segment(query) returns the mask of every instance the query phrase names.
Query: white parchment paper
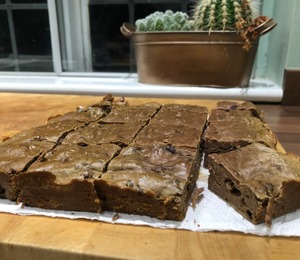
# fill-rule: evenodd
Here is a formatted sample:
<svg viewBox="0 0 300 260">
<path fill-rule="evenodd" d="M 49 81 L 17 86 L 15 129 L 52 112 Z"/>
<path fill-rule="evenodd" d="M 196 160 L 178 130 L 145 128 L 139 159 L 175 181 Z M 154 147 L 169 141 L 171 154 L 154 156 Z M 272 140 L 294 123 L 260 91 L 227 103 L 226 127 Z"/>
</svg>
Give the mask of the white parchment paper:
<svg viewBox="0 0 300 260">
<path fill-rule="evenodd" d="M 131 215 L 119 213 L 118 218 L 114 218 L 116 212 L 92 213 L 84 212 L 47 210 L 18 205 L 14 202 L 7 200 L 0 200 L 0 211 L 3 212 L 22 215 L 39 215 L 53 217 L 59 217 L 73 219 L 83 219 L 96 220 L 111 223 L 117 223 L 135 225 L 144 225 L 158 228 L 173 229 L 182 229 L 199 232 L 218 231 L 232 231 L 263 236 L 300 236 L 300 210 L 275 219 L 273 219 L 271 228 L 264 224 L 254 225 L 244 218 L 231 207 L 207 189 L 207 183 L 206 178 L 208 174 L 207 169 L 200 169 L 200 177 L 197 183 L 197 187 L 204 187 L 203 197 L 200 202 L 195 208 L 189 207 L 186 217 L 183 221 L 164 221 L 153 218 L 143 216 Z"/>
</svg>

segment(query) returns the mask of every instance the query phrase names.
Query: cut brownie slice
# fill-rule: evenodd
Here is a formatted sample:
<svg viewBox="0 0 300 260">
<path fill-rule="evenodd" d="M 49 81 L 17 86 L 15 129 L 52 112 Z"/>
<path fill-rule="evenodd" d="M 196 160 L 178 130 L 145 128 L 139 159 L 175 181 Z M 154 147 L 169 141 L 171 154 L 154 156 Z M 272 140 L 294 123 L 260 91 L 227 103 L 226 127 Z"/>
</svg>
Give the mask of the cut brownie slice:
<svg viewBox="0 0 300 260">
<path fill-rule="evenodd" d="M 164 105 L 151 121 L 151 123 L 154 123 L 170 125 L 186 125 L 184 126 L 194 127 L 201 130 L 202 132 L 203 126 L 203 122 L 206 122 L 208 113 L 208 111 L 206 107 L 196 106 L 180 105 L 173 105 L 169 104 L 171 105 Z"/>
<path fill-rule="evenodd" d="M 253 117 L 241 121 L 237 120 L 228 122 L 227 120 L 210 122 L 205 132 L 205 153 L 226 152 L 250 144 L 257 142 L 258 143 L 262 143 L 270 147 L 275 148 L 277 143 L 277 138 L 265 123 L 264 123 L 258 118 Z"/>
<path fill-rule="evenodd" d="M 53 123 L 59 121 L 77 120 L 78 121 L 87 124 L 91 123 L 89 122 L 94 122 L 105 116 L 114 108 L 121 108 L 126 106 L 129 104 L 124 100 L 126 99 L 119 99 L 115 100 L 111 95 L 106 95 L 103 99 L 103 100 L 98 103 L 85 107 L 79 107 L 74 111 L 68 112 L 62 115 L 58 115 L 50 118 L 48 120 L 49 123 Z"/>
<path fill-rule="evenodd" d="M 203 133 L 206 126 L 208 112 L 206 107 L 187 105 L 168 104 L 163 106 L 153 118 L 148 125 L 144 127 L 134 140 L 134 143 L 143 144 L 151 144 L 155 143 L 164 144 L 168 144 L 179 147 L 200 148 Z"/>
<path fill-rule="evenodd" d="M 19 133 L 13 136 L 12 139 L 24 141 L 47 141 L 55 143 L 60 143 L 68 133 L 80 127 L 84 126 L 84 124 L 75 120 L 67 120 L 65 121 L 58 121 L 44 125 L 33 128 L 30 129 Z"/>
<path fill-rule="evenodd" d="M 23 171 L 44 152 L 46 152 L 52 148 L 54 144 L 50 142 L 30 141 L 18 142 L 20 141 L 15 142 L 13 138 L 1 143 L 0 148 L 0 198 L 6 198 L 12 200 L 16 200 L 18 192 L 15 186 L 14 179 L 21 171 Z"/>
<path fill-rule="evenodd" d="M 15 178 L 17 187 L 20 191 L 18 201 L 30 206 L 48 209 L 84 211 L 97 212 L 101 211 L 101 203 L 95 191 L 93 182 L 94 180 L 94 175 L 101 173 L 105 171 L 108 163 L 120 150 L 119 146 L 112 144 L 106 144 L 104 145 L 87 146 L 69 145 L 61 145 L 49 152 L 39 160 L 32 164 L 26 172 L 22 172 Z"/>
<path fill-rule="evenodd" d="M 215 111 L 216 112 L 224 115 L 224 112 L 228 112 L 227 116 L 230 116 L 230 114 L 242 114 L 240 115 L 247 114 L 259 118 L 263 121 L 264 121 L 264 116 L 263 112 L 258 109 L 252 102 L 245 101 L 245 102 L 225 101 L 218 101 L 216 106 L 211 112 L 210 119 L 215 117 L 214 116 Z"/>
<path fill-rule="evenodd" d="M 113 159 L 108 166 L 108 171 L 101 175 L 95 181 L 95 187 L 103 203 L 104 209 L 131 214 L 136 214 L 145 215 L 161 219 L 178 220 L 182 220 L 185 216 L 188 205 L 189 199 L 194 188 L 199 171 L 200 160 L 199 151 L 193 148 L 187 149 L 156 144 L 140 145 L 135 144 L 123 149 L 119 156 Z"/>
<path fill-rule="evenodd" d="M 123 146 L 127 146 L 133 139 L 140 130 L 142 126 L 141 124 L 132 124 L 128 123 L 124 124 L 106 124 L 92 123 L 85 127 L 72 132 L 64 139 L 63 144 L 68 144 L 70 143 L 82 145 L 92 145 L 97 144 L 112 143 L 117 144 Z"/>
<path fill-rule="evenodd" d="M 134 123 L 134 124 L 139 122 L 143 124 L 147 122 L 154 116 L 156 112 L 160 109 L 161 105 L 157 103 L 146 103 L 146 104 L 135 106 L 122 107 L 114 109 L 105 117 L 100 119 L 99 123 L 122 123 L 120 124 L 129 123 Z"/>
<path fill-rule="evenodd" d="M 270 225 L 271 219 L 285 214 L 294 211 L 300 207 L 300 157 L 290 154 L 283 154 L 273 149 L 257 143 L 223 154 L 211 154 L 209 157 L 209 169 L 210 173 L 208 181 L 208 188 L 235 208 L 240 213 L 254 224 L 258 224 L 265 221 Z"/>
<path fill-rule="evenodd" d="M 202 135 L 202 131 L 197 128 L 187 126 L 183 125 L 170 125 L 157 122 L 152 122 L 142 129 L 133 142 L 140 144 L 149 144 L 156 143 L 165 144 L 169 144 L 180 147 L 188 147 L 195 148 L 199 147 L 201 140 Z"/>
</svg>

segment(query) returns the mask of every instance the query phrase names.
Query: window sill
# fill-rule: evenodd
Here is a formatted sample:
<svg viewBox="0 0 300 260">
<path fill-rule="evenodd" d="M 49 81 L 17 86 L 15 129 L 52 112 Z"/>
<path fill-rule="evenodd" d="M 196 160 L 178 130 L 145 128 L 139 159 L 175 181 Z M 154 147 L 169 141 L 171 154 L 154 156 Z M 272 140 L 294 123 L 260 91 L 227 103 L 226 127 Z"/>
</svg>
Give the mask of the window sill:
<svg viewBox="0 0 300 260">
<path fill-rule="evenodd" d="M 256 102 L 281 102 L 283 94 L 282 87 L 277 85 L 270 81 L 257 79 L 252 80 L 248 88 L 217 88 L 197 87 L 161 86 L 149 85 L 138 83 L 136 75 L 129 77 L 85 77 L 63 76 L 59 77 L 53 76 L 24 76 L 0 75 L 0 92 L 23 93 L 67 94 L 84 95 L 104 95 L 108 93 L 117 96 L 174 98 L 197 99 L 231 99 L 235 100 L 239 99 Z"/>
</svg>

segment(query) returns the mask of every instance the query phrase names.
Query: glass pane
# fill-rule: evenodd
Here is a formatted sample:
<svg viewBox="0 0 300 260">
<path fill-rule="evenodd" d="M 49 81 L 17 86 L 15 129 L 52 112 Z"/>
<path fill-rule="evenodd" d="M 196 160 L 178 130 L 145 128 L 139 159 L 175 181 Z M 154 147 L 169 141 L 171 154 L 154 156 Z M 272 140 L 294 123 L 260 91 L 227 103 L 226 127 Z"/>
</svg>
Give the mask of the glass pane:
<svg viewBox="0 0 300 260">
<path fill-rule="evenodd" d="M 92 55 L 93 71 L 105 71 L 128 72 L 130 68 L 129 51 L 130 46 L 129 42 L 120 32 L 120 27 L 123 22 L 129 20 L 129 12 L 128 5 L 107 4 L 107 5 L 89 5 L 91 39 Z"/>
<path fill-rule="evenodd" d="M 91 36 L 92 58 L 92 63 L 93 71 L 99 71 L 103 72 L 107 71 L 118 72 L 135 72 L 136 70 L 134 56 L 134 52 L 129 39 L 124 37 L 120 31 L 120 26 L 125 22 L 129 22 L 134 23 L 135 20 L 146 16 L 155 11 L 163 11 L 170 9 L 174 11 L 185 10 L 188 8 L 188 1 L 175 1 L 172 3 L 165 1 L 161 1 L 163 3 L 158 3 L 160 1 L 155 1 L 156 3 L 148 3 L 151 1 L 144 1 L 144 3 L 138 4 L 130 4 L 131 1 L 124 1 L 125 4 L 109 4 L 105 3 L 101 4 L 101 1 L 93 1 L 94 4 L 89 5 L 90 26 Z"/>
<path fill-rule="evenodd" d="M 18 3 L 16 4 L 21 3 L 47 3 L 47 0 L 11 0 L 11 3 Z"/>
<path fill-rule="evenodd" d="M 48 12 L 47 10 L 13 10 L 13 16 L 14 28 L 15 34 L 17 53 L 19 61 L 20 71 L 53 71 L 52 57 L 50 32 Z"/>
<path fill-rule="evenodd" d="M 9 71 L 14 70 L 14 67 L 12 63 L 11 65 L 12 48 L 10 36 L 8 21 L 8 19 L 6 11 L 1 10 L 0 13 L 0 63 L 0 71 L 5 70 L 5 71 Z"/>
</svg>

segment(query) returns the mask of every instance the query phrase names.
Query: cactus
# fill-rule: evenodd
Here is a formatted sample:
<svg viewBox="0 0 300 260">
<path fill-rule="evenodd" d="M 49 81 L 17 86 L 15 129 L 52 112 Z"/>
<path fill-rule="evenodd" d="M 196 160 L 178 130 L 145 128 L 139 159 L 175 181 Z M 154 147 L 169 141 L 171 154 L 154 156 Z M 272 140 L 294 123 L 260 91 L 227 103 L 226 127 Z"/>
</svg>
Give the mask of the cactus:
<svg viewBox="0 0 300 260">
<path fill-rule="evenodd" d="M 254 22 L 254 10 L 251 0 L 199 0 L 195 6 L 194 11 L 192 16 L 193 28 L 195 30 L 204 30 L 209 32 L 214 31 L 235 31 L 239 33 L 245 42 L 243 49 L 247 51 L 251 48 L 251 42 L 249 38 L 249 29 Z"/>
<path fill-rule="evenodd" d="M 165 11 L 167 12 L 158 12 L 158 11 L 146 17 L 147 18 L 137 20 L 135 24 L 136 26 L 136 30 L 141 32 L 146 31 L 186 31 L 191 30 L 191 26 L 189 21 L 189 17 L 186 13 L 180 12 L 174 12 L 170 10 Z"/>
<path fill-rule="evenodd" d="M 192 17 L 194 29 L 199 30 L 213 31 L 220 30 L 239 31 L 244 28 L 249 26 L 253 21 L 253 10 L 251 4 L 251 0 L 197 0 L 199 1 L 196 5 Z"/>
</svg>

